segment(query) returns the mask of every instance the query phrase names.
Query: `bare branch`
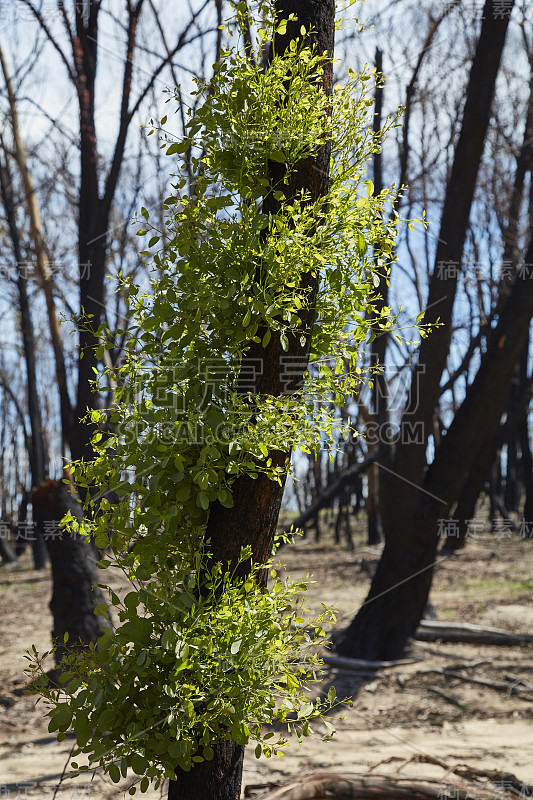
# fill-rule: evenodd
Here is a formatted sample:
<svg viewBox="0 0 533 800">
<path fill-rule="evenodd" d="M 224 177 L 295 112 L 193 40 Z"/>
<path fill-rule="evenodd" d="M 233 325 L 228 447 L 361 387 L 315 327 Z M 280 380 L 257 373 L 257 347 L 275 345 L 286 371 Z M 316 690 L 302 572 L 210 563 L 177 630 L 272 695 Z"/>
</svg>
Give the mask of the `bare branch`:
<svg viewBox="0 0 533 800">
<path fill-rule="evenodd" d="M 28 7 L 38 22 L 50 42 L 58 53 L 66 68 L 70 78 L 76 86 L 76 76 L 73 68 L 59 44 L 53 35 L 42 14 L 39 10 L 34 7 L 33 3 L 29 0 L 22 0 Z"/>
<path fill-rule="evenodd" d="M 180 35 L 176 45 L 159 64 L 152 74 L 150 79 L 138 97 L 131 110 L 127 111 L 131 90 L 131 75 L 133 64 L 133 53 L 135 46 L 135 37 L 137 17 L 133 15 L 139 11 L 144 0 L 138 0 L 131 17 L 128 32 L 127 57 L 125 67 L 119 133 L 117 137 L 112 163 L 106 182 L 103 203 L 104 213 L 109 210 L 117 183 L 125 147 L 127 133 L 130 122 L 162 71 L 171 62 L 173 57 L 185 46 L 204 34 L 200 32 L 188 39 L 187 35 L 199 17 L 210 1 L 206 0 L 199 10 L 192 15 L 189 22 Z"/>
</svg>

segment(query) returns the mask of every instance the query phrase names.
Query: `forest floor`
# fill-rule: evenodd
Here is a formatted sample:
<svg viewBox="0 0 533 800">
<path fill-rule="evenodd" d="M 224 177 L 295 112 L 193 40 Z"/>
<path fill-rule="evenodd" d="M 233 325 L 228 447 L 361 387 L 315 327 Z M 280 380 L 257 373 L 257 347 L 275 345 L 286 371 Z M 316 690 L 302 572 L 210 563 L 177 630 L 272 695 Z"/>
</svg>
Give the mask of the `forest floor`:
<svg viewBox="0 0 533 800">
<path fill-rule="evenodd" d="M 283 758 L 255 758 L 252 745 L 246 752 L 242 797 L 257 797 L 268 783 L 279 785 L 294 777 L 313 771 L 399 773 L 406 775 L 445 777 L 448 768 L 464 763 L 476 771 L 486 769 L 515 774 L 524 784 L 533 784 L 533 693 L 529 698 L 461 681 L 431 671 L 443 668 L 461 670 L 464 675 L 491 680 L 533 680 L 533 646 L 507 647 L 415 642 L 417 661 L 364 677 L 334 669 L 327 671 L 322 689 L 334 683 L 339 697 L 353 699 L 353 708 L 345 704 L 330 716 L 338 732 L 331 742 L 309 737 L 300 749 L 294 740 Z M 69 735 L 61 744 L 48 732 L 44 706 L 32 697 L 15 693 L 26 682 L 24 653 L 34 644 L 41 653 L 49 648 L 51 620 L 48 609 L 51 585 L 49 572 L 33 572 L 27 556 L 15 568 L 0 568 L 0 798 L 55 798 L 59 800 L 103 800 L 130 796 L 122 793 L 133 781 L 133 775 L 118 787 L 97 773 L 90 783 L 86 777 L 60 780 L 74 742 Z M 431 598 L 438 620 L 472 622 L 522 633 L 533 633 L 533 541 L 491 538 L 480 542 L 470 542 L 459 555 L 441 559 L 437 565 Z M 321 603 L 337 606 L 337 629 L 345 627 L 365 597 L 381 550 L 363 545 L 363 519 L 357 525 L 354 550 L 335 544 L 329 536 L 317 543 L 311 535 L 280 551 L 279 558 L 285 565 L 282 572 L 298 580 L 312 573 L 307 605 L 318 612 Z M 150 800 L 162 794 L 151 790 L 145 796 Z M 319 723 L 315 725 L 318 735 L 327 730 Z M 533 797 L 525 788 L 523 797 Z M 505 779 L 500 785 L 505 795 Z"/>
</svg>

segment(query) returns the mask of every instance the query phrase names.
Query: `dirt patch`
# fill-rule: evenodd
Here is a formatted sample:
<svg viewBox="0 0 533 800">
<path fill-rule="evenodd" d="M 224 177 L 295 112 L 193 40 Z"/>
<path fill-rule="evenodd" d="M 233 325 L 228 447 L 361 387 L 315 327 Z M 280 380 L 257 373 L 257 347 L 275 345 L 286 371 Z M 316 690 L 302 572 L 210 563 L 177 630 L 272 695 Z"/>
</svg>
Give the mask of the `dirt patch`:
<svg viewBox="0 0 533 800">
<path fill-rule="evenodd" d="M 510 648 L 416 643 L 418 662 L 364 677 L 331 668 L 325 673 L 322 691 L 335 684 L 338 695 L 355 701 L 330 716 L 338 735 L 328 744 L 310 736 L 301 749 L 295 741 L 283 758 L 255 759 L 252 747 L 247 750 L 243 786 L 282 782 L 299 773 L 321 770 L 398 772 L 436 777 L 446 774 L 441 762 L 449 766 L 464 762 L 477 769 L 495 769 L 516 774 L 525 783 L 533 784 L 533 704 L 529 697 L 514 695 L 437 674 L 438 669 L 460 670 L 465 675 L 495 681 L 514 675 L 517 680 L 533 681 L 533 647 Z M 69 736 L 60 745 L 48 731 L 42 702 L 36 705 L 34 697 L 15 694 L 24 683 L 24 652 L 34 644 L 40 652 L 49 648 L 51 622 L 48 607 L 51 590 L 49 572 L 35 573 L 25 560 L 17 567 L 0 571 L 0 797 L 53 798 L 74 741 Z M 533 543 L 529 541 L 494 540 L 480 544 L 471 543 L 461 555 L 439 560 L 431 599 L 439 619 L 465 621 L 494 625 L 512 632 L 531 632 L 533 625 Z M 360 545 L 352 553 L 328 541 L 317 543 L 307 540 L 282 550 L 283 572 L 299 579 L 312 572 L 315 582 L 309 585 L 309 606 L 318 611 L 321 603 L 337 605 L 339 627 L 344 627 L 364 598 L 381 551 Z M 132 779 L 128 779 L 118 788 L 97 773 L 90 783 L 87 777 L 63 780 L 55 800 L 119 797 Z M 154 798 L 161 793 L 150 791 L 145 797 Z"/>
</svg>

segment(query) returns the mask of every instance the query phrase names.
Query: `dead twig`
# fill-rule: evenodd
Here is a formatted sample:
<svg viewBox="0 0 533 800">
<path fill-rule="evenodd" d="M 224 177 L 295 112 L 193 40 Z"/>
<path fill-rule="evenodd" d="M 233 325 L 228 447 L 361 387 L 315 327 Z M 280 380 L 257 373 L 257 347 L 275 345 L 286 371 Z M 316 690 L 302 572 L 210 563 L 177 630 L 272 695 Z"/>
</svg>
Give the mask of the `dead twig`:
<svg viewBox="0 0 533 800">
<path fill-rule="evenodd" d="M 462 702 L 459 698 L 452 694 L 436 687 L 428 687 L 428 691 L 439 696 L 447 702 L 461 709 L 461 710 L 465 710 L 466 704 Z"/>
<path fill-rule="evenodd" d="M 504 675 L 505 679 L 528 690 L 529 691 L 533 692 L 533 684 L 530 683 L 524 680 L 517 675 L 513 673 L 505 673 Z"/>
<path fill-rule="evenodd" d="M 431 669 L 423 672 L 427 674 L 439 674 L 446 677 L 474 684 L 484 686 L 497 690 L 503 690 L 510 694 L 533 695 L 533 690 L 505 681 L 498 681 L 474 677 L 457 672 L 445 669 Z M 533 699 L 533 697 L 525 699 Z"/>
</svg>

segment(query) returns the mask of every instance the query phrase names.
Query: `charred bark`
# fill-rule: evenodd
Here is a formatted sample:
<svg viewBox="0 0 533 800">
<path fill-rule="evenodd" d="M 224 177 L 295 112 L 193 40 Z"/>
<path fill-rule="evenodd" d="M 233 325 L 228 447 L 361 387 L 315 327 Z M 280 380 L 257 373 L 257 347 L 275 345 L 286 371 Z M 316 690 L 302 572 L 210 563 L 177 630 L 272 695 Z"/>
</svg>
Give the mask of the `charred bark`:
<svg viewBox="0 0 533 800">
<path fill-rule="evenodd" d="M 522 421 L 520 427 L 521 462 L 524 478 L 525 497 L 523 509 L 523 518 L 528 524 L 529 532 L 529 536 L 533 536 L 533 458 L 529 433 L 528 419 L 526 415 Z"/>
<path fill-rule="evenodd" d="M 65 652 L 63 638 L 65 633 L 69 633 L 69 646 L 81 645 L 96 641 L 102 635 L 102 628 L 109 627 L 110 623 L 105 618 L 95 616 L 94 611 L 96 605 L 106 600 L 98 587 L 92 588 L 97 582 L 94 553 L 91 547 L 80 535 L 69 535 L 59 528 L 59 522 L 68 511 L 80 521 L 83 517 L 83 509 L 71 486 L 59 481 L 47 480 L 35 489 L 33 496 L 34 517 L 39 524 L 51 532 L 47 541 L 52 564 L 53 590 L 50 606 L 53 616 L 53 627 L 52 638 L 57 647 L 55 655 L 58 664 Z"/>
<path fill-rule="evenodd" d="M 498 324 L 499 338 L 488 348 L 500 372 L 494 373 L 484 359 L 475 382 L 446 436 L 442 439 L 433 463 L 428 470 L 426 459 L 428 438 L 433 429 L 432 421 L 439 394 L 439 387 L 450 344 L 452 313 L 457 284 L 457 270 L 448 276 L 439 274 L 439 262 L 461 263 L 475 186 L 489 121 L 494 90 L 509 19 L 496 19 L 493 2 L 487 0 L 479 39 L 470 74 L 461 129 L 445 200 L 425 321 L 445 323 L 422 342 L 417 366 L 414 371 L 404 419 L 423 423 L 424 442 L 402 442 L 380 462 L 381 494 L 381 513 L 385 536 L 385 547 L 367 599 L 337 646 L 338 652 L 346 656 L 384 659 L 402 657 L 423 615 L 430 589 L 438 541 L 439 518 L 447 518 L 453 498 L 457 496 L 470 464 L 470 453 L 476 453 L 481 441 L 498 422 L 501 415 L 504 392 L 529 325 L 529 297 L 525 306 L 513 290 L 514 313 L 522 314 L 519 331 L 505 313 Z M 450 434 L 452 427 L 466 437 L 459 442 Z M 482 413 L 472 414 L 472 400 L 482 406 Z M 503 350 L 512 363 L 502 363 Z M 464 424 L 466 413 L 470 414 L 467 431 Z M 493 384 L 486 383 L 489 371 Z M 449 449 L 454 440 L 455 452 Z"/>
<path fill-rule="evenodd" d="M 12 182 L 7 155 L 1 135 L 0 137 L 5 159 L 4 163 L 0 164 L 0 189 L 17 268 L 17 285 L 20 315 L 20 323 L 27 377 L 27 393 L 28 413 L 31 429 L 31 436 L 27 442 L 29 460 L 33 486 L 37 486 L 44 480 L 47 470 L 42 421 L 37 380 L 34 330 L 27 288 L 27 277 L 23 272 L 21 266 L 23 261 L 18 227 L 17 226 Z M 36 528 L 31 538 L 34 566 L 38 571 L 47 565 L 47 550 L 41 529 Z"/>
<path fill-rule="evenodd" d="M 251 545 L 255 562 L 262 563 L 269 559 L 284 487 L 260 474 L 255 481 L 246 476 L 239 477 L 233 486 L 233 507 L 229 510 L 216 501 L 211 506 L 206 534 L 216 561 L 237 563 L 242 546 Z M 268 347 L 252 344 L 243 359 L 243 370 L 248 362 L 252 365 L 262 358 L 263 370 L 256 378 L 254 390 L 257 395 L 281 396 L 285 389 L 280 367 L 282 357 L 291 356 L 302 359 L 302 365 L 309 356 L 314 315 L 314 304 L 318 287 L 318 277 L 310 274 L 304 278 L 309 289 L 309 307 L 302 320 L 302 332 L 289 338 L 289 348 L 286 353 L 282 348 L 279 335 L 273 334 Z M 333 54 L 334 32 L 334 0 L 313 0 L 305 3 L 301 0 L 280 0 L 276 5 L 277 13 L 285 17 L 292 13 L 297 14 L 298 22 L 288 24 L 286 36 L 276 38 L 280 53 L 287 47 L 292 38 L 299 36 L 300 26 L 316 31 L 312 38 L 316 43 L 318 51 Z M 316 158 L 303 161 L 291 180 L 287 195 L 303 189 L 309 193 L 312 201 L 327 192 L 329 180 L 330 145 L 325 145 Z M 275 184 L 283 178 L 282 165 L 271 162 L 269 167 L 272 180 Z M 274 465 L 284 466 L 291 454 L 277 451 L 271 454 Z M 330 63 L 323 77 L 325 91 L 332 91 L 333 71 Z M 279 205 L 270 195 L 264 206 L 263 213 L 276 213 Z M 300 341 L 302 335 L 306 338 L 303 347 Z M 306 371 L 303 365 L 301 375 Z"/>
<path fill-rule="evenodd" d="M 251 546 L 254 562 L 265 563 L 271 555 L 284 486 L 261 474 L 254 480 L 245 475 L 239 477 L 232 486 L 233 507 L 228 509 L 216 502 L 210 506 L 206 535 L 214 562 L 222 562 L 223 568 L 235 567 L 243 546 Z M 279 335 L 274 333 L 267 347 L 253 343 L 243 357 L 241 367 L 252 366 L 251 373 L 256 375 L 254 391 L 259 395 L 281 396 L 285 390 L 280 368 L 282 355 L 302 358 L 302 378 L 310 351 L 311 337 L 315 316 L 315 301 L 318 288 L 318 275 L 307 274 L 302 280 L 309 289 L 309 307 L 302 320 L 302 327 L 297 336 L 290 336 L 288 352 L 283 351 Z M 237 765 L 242 762 L 243 746 L 232 742 L 219 744 L 221 757 L 216 763 L 210 762 L 191 775 L 178 770 L 178 781 L 170 783 L 169 798 L 188 800 L 203 800 L 208 797 L 218 800 L 237 800 L 240 795 L 240 769 Z M 299 36 L 302 25 L 313 32 L 310 38 L 316 44 L 318 52 L 333 55 L 335 6 L 334 0 L 277 0 L 275 9 L 279 17 L 286 19 L 292 13 L 296 13 L 297 21 L 288 23 L 286 35 L 276 38 L 277 52 L 283 52 L 289 45 L 290 41 Z M 302 189 L 308 191 L 311 201 L 327 193 L 329 182 L 330 145 L 324 145 L 315 159 L 309 158 L 301 162 L 286 191 L 287 196 Z M 284 172 L 282 164 L 269 162 L 270 177 L 274 185 L 284 178 Z M 332 91 L 333 69 L 331 62 L 324 66 L 323 89 L 328 93 Z M 273 451 L 270 455 L 274 466 L 285 466 L 291 452 Z M 276 213 L 280 205 L 270 195 L 263 205 L 263 213 Z M 259 376 L 254 368 L 257 359 L 261 359 L 263 368 Z M 212 789 L 212 793 L 205 790 L 206 785 Z"/>
<path fill-rule="evenodd" d="M 17 563 L 17 556 L 15 552 L 6 539 L 0 536 L 0 557 L 2 560 L 2 564 L 10 564 Z"/>
<path fill-rule="evenodd" d="M 168 800 L 239 800 L 241 793 L 241 789 L 244 747 L 233 742 L 223 740 L 213 746 L 214 756 L 212 760 L 197 764 L 188 772 L 181 771 L 178 780 L 170 782 L 169 787 Z"/>
<path fill-rule="evenodd" d="M 418 490 L 418 496 L 413 496 L 412 516 L 401 523 L 401 516 L 393 531 L 394 537 L 389 536 L 367 599 L 338 644 L 338 653 L 352 657 L 377 658 L 400 658 L 423 616 L 430 589 L 438 539 L 439 519 L 446 518 L 485 439 L 497 426 L 504 408 L 508 385 L 527 338 L 533 311 L 533 282 L 524 282 L 517 278 L 490 339 L 476 376 Z M 533 259 L 533 234 L 525 260 Z"/>
</svg>

